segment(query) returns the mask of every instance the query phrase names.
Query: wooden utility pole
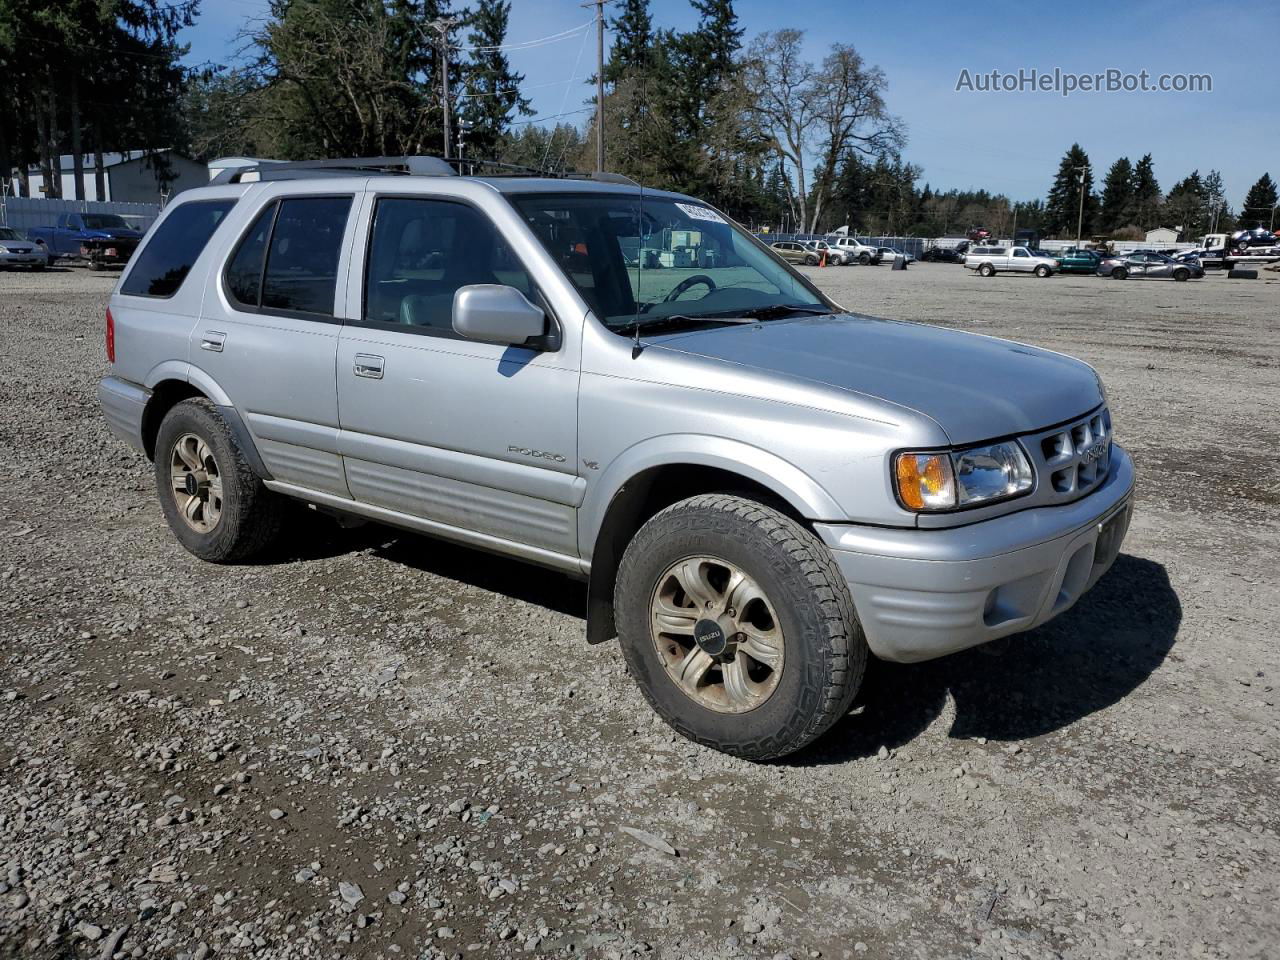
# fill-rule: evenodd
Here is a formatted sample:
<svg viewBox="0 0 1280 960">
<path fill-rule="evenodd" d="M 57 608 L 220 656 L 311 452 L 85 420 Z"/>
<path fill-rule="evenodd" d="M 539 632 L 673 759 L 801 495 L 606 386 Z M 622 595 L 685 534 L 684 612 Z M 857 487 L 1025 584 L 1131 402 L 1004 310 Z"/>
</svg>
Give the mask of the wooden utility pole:
<svg viewBox="0 0 1280 960">
<path fill-rule="evenodd" d="M 596 7 L 597 49 L 596 93 L 596 172 L 604 172 L 605 166 L 604 116 L 604 33 L 605 29 L 604 14 L 604 7 L 606 0 L 588 0 L 582 7 Z"/>
<path fill-rule="evenodd" d="M 449 32 L 459 21 L 455 18 L 438 18 L 428 25 L 437 31 L 439 39 L 439 56 L 441 64 L 441 84 L 442 98 L 444 158 L 449 159 L 452 136 L 452 112 L 449 89 Z"/>
</svg>

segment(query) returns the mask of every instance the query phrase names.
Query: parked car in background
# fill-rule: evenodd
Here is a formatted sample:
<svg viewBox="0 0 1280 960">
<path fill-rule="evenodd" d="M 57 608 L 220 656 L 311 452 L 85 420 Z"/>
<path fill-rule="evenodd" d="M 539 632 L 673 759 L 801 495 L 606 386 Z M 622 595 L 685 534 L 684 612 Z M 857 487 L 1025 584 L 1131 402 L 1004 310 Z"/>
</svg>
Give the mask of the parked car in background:
<svg viewBox="0 0 1280 960">
<path fill-rule="evenodd" d="M 971 241 L 966 239 L 942 238 L 933 242 L 929 248 L 923 251 L 921 261 L 944 262 L 962 264 L 965 256 L 972 245 Z"/>
<path fill-rule="evenodd" d="M 129 225 L 123 217 L 114 214 L 65 212 L 59 215 L 54 226 L 33 228 L 30 232 L 33 239 L 43 240 L 53 258 L 79 258 L 87 261 L 90 269 L 101 269 L 107 266 L 126 264 L 143 236 L 142 232 Z"/>
<path fill-rule="evenodd" d="M 1054 258 L 1034 253 L 1025 247 L 973 246 L 964 259 L 964 268 L 976 270 L 981 276 L 989 277 L 999 272 L 1013 272 L 1030 273 L 1041 278 L 1049 277 L 1058 270 L 1058 263 Z"/>
<path fill-rule="evenodd" d="M 0 267 L 19 266 L 38 271 L 45 269 L 49 261 L 47 252 L 40 244 L 28 239 L 12 227 L 0 227 Z"/>
<path fill-rule="evenodd" d="M 1096 251 L 1090 250 L 1068 248 L 1055 256 L 1059 271 L 1065 273 L 1074 273 L 1095 274 L 1104 256 Z"/>
<path fill-rule="evenodd" d="M 878 264 L 881 259 L 878 249 L 853 236 L 828 236 L 826 239 L 829 244 L 851 255 L 856 262 L 862 265 Z"/>
<path fill-rule="evenodd" d="M 892 263 L 895 258 L 899 256 L 903 257 L 906 263 L 910 264 L 915 262 L 915 257 L 895 247 L 878 247 L 877 249 L 881 256 L 881 262 Z"/>
<path fill-rule="evenodd" d="M 221 564 L 246 561 L 287 537 L 293 500 L 542 565 L 587 580 L 585 642 L 618 640 L 627 670 L 655 711 L 683 737 L 743 758 L 766 761 L 805 747 L 849 712 L 871 654 L 902 663 L 931 659 L 1039 626 L 1074 605 L 1115 563 L 1131 518 L 1134 466 L 1114 437 L 1103 384 L 1094 368 L 1060 353 L 952 329 L 852 315 L 714 208 L 692 197 L 615 181 L 459 176 L 440 159 L 411 157 L 383 175 L 365 161 L 262 165 L 242 182 L 243 167 L 175 196 L 116 286 L 105 314 L 108 376 L 98 385 L 105 425 L 152 461 L 159 508 L 178 542 L 197 559 Z M 602 226 L 654 236 L 697 236 L 704 254 L 696 271 L 626 269 L 618 242 L 596 242 Z M 252 574 L 211 574 L 193 563 L 185 574 L 223 590 L 253 587 Z M 575 655 L 547 648 L 548 671 Z M 439 253 L 439 269 L 420 269 L 418 256 Z"/>
<path fill-rule="evenodd" d="M 817 251 L 810 249 L 798 241 L 779 241 L 770 245 L 770 249 L 787 262 L 795 264 L 816 265 L 819 261 L 819 255 Z"/>
<path fill-rule="evenodd" d="M 854 262 L 853 254 L 830 245 L 824 240 L 803 241 L 804 246 L 818 255 L 820 263 L 824 254 L 829 265 L 847 265 Z"/>
<path fill-rule="evenodd" d="M 1096 269 L 1097 274 L 1115 279 L 1144 278 L 1172 279 L 1178 281 L 1201 278 L 1206 274 L 1199 262 L 1193 260 L 1181 261 L 1160 253 L 1140 251 L 1124 255 L 1103 258 Z"/>
</svg>

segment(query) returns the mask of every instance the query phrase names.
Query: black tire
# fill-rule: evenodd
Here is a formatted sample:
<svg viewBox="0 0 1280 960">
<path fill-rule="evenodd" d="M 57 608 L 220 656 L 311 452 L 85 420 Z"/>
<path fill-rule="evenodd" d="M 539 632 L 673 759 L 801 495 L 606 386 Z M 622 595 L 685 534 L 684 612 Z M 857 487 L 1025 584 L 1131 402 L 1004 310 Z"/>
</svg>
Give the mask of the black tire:
<svg viewBox="0 0 1280 960">
<path fill-rule="evenodd" d="M 1174 271 L 1172 278 L 1179 282 L 1184 282 L 1188 280 L 1190 276 L 1190 272 L 1185 269 L 1179 269 Z"/>
<path fill-rule="evenodd" d="M 871 264 L 871 259 L 870 255 L 864 252 L 860 254 L 858 258 L 859 264 L 865 266 Z"/>
<path fill-rule="evenodd" d="M 1040 265 L 1035 270 L 1035 275 L 1040 278 L 1046 278 L 1050 276 L 1051 272 L 1050 268 L 1044 265 Z"/>
<path fill-rule="evenodd" d="M 813 266 L 818 264 L 818 258 L 812 255 L 808 255 L 804 261 L 805 265 Z"/>
<path fill-rule="evenodd" d="M 848 711 L 866 669 L 868 649 L 848 588 L 829 550 L 810 532 L 778 510 L 741 496 L 723 493 L 700 495 L 680 502 L 651 517 L 628 545 L 619 568 L 614 599 L 622 651 L 632 676 L 655 711 L 675 730 L 691 740 L 735 756 L 758 761 L 782 757 L 812 742 Z M 650 630 L 650 605 L 666 571 L 685 557 L 706 555 L 724 559 L 754 579 L 774 607 L 783 638 L 784 659 L 774 690 L 760 705 L 740 713 L 716 712 L 687 695 L 668 674 Z"/>
<path fill-rule="evenodd" d="M 1112 279 L 1123 280 L 1128 277 L 1128 272 L 1126 268 L 1122 267 L 1116 267 L 1111 271 L 1110 276 Z"/>
<path fill-rule="evenodd" d="M 31 269 L 35 272 L 40 272 L 46 269 L 45 265 L 33 265 Z"/>
<path fill-rule="evenodd" d="M 208 399 L 194 398 L 177 403 L 165 416 L 158 432 L 154 467 L 160 503 L 170 529 L 185 549 L 202 560 L 226 564 L 244 562 L 258 555 L 275 542 L 283 524 L 286 504 L 283 498 L 268 491 L 244 458 L 226 423 Z M 178 439 L 192 434 L 207 444 L 215 461 L 222 491 L 220 514 L 208 532 L 200 532 L 183 518 L 173 491 L 174 449 Z"/>
<path fill-rule="evenodd" d="M 984 263 L 979 267 L 978 271 L 981 276 L 986 277 L 994 276 L 996 271 L 992 265 L 988 263 Z"/>
<path fill-rule="evenodd" d="M 96 261 L 90 260 L 87 266 L 90 271 L 99 271 L 103 269 L 103 265 Z"/>
</svg>

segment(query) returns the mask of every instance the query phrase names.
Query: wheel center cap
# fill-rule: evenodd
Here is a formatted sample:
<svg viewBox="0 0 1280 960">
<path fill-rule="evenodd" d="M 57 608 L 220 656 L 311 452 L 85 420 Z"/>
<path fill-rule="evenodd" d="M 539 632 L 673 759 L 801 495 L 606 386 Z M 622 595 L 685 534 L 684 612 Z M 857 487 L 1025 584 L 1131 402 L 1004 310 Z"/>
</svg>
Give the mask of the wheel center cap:
<svg viewBox="0 0 1280 960">
<path fill-rule="evenodd" d="M 710 619 L 699 619 L 694 626 L 694 638 L 701 650 L 712 657 L 718 657 L 724 653 L 728 644 L 728 640 L 723 629 L 717 621 Z"/>
<path fill-rule="evenodd" d="M 199 490 L 199 483 L 194 473 L 186 473 L 184 480 L 184 490 L 188 496 L 195 496 Z"/>
</svg>

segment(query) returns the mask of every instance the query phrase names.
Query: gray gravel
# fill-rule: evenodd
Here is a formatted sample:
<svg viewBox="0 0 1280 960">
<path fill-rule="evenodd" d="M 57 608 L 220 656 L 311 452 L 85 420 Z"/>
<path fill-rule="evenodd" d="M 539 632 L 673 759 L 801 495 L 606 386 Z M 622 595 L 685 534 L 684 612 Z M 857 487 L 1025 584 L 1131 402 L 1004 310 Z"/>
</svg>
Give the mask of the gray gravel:
<svg viewBox="0 0 1280 960">
<path fill-rule="evenodd" d="M 345 531 L 322 519 L 299 531 L 275 562 L 238 568 L 204 566 L 180 550 L 161 520 L 147 463 L 108 436 L 96 410 L 103 309 L 112 278 L 79 270 L 0 278 L 0 955 L 42 958 L 658 956 L 663 958 L 1270 957 L 1280 941 L 1277 590 L 1280 420 L 1280 281 L 1211 279 L 1193 284 L 969 276 L 953 265 L 917 265 L 905 273 L 860 266 L 811 272 L 851 309 L 957 326 L 1070 351 L 1097 365 L 1108 384 L 1118 432 L 1140 464 L 1141 504 L 1123 557 L 1084 603 L 1048 626 L 1002 646 L 912 667 L 875 666 L 851 715 L 814 747 L 782 764 L 755 767 L 679 740 L 650 714 L 612 645 L 584 646 L 582 587 L 556 575 L 375 526 Z"/>
</svg>

